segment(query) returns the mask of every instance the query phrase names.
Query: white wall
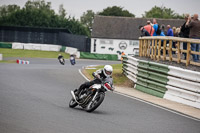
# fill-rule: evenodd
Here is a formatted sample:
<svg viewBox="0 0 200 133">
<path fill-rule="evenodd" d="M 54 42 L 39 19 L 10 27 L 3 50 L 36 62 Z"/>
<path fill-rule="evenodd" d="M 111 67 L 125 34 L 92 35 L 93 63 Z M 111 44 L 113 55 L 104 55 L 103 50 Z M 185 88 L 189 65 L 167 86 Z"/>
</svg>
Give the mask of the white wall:
<svg viewBox="0 0 200 133">
<path fill-rule="evenodd" d="M 137 54 L 137 53 L 139 49 L 139 40 L 127 40 L 111 39 L 105 39 L 95 38 L 91 38 L 91 53 L 108 54 L 116 54 L 118 55 L 118 59 L 122 58 L 121 57 L 121 54 L 119 54 L 123 51 L 126 55 L 133 55 Z M 96 43 L 96 51 L 94 51 L 94 46 Z"/>
</svg>

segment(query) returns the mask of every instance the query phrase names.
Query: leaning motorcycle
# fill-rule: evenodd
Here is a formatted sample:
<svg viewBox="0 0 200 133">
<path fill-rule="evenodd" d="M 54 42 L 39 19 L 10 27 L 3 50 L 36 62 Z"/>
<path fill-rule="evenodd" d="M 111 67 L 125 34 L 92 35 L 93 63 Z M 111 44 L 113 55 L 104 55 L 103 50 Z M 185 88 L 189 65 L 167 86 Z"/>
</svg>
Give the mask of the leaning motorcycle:
<svg viewBox="0 0 200 133">
<path fill-rule="evenodd" d="M 114 87 L 112 87 L 112 81 L 108 80 L 110 79 L 105 79 L 104 83 L 101 79 L 101 84 L 95 84 L 88 88 L 83 89 L 78 95 L 79 96 L 75 96 L 74 92 L 75 94 L 77 90 L 77 88 L 75 91 L 71 91 L 72 98 L 69 103 L 69 107 L 73 108 L 77 106 L 78 105 L 80 106 L 88 112 L 91 112 L 98 108 L 103 101 L 105 96 L 105 92 L 108 91 L 113 91 L 114 89 Z"/>
<path fill-rule="evenodd" d="M 58 59 L 60 63 L 60 64 L 64 65 L 65 63 L 65 62 L 64 58 L 59 58 L 61 59 Z"/>
</svg>

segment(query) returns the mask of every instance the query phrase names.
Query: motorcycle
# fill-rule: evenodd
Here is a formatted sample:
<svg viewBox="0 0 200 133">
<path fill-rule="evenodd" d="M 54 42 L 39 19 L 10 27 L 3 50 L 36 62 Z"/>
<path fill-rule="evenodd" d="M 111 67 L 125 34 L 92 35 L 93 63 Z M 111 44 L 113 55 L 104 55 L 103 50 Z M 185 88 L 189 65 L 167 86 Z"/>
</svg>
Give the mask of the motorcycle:
<svg viewBox="0 0 200 133">
<path fill-rule="evenodd" d="M 77 88 L 75 91 L 71 91 L 72 98 L 69 103 L 69 107 L 72 108 L 76 107 L 78 105 L 80 106 L 88 112 L 91 112 L 98 108 L 103 101 L 105 96 L 105 92 L 108 91 L 113 91 L 114 89 L 114 87 L 112 87 L 112 81 L 108 80 L 110 79 L 105 79 L 104 83 L 101 79 L 101 84 L 95 84 L 88 88 L 83 89 L 77 96 L 73 93 L 75 93 L 77 92 Z"/>
<path fill-rule="evenodd" d="M 65 63 L 65 62 L 64 58 L 60 58 L 59 60 L 60 64 L 64 65 Z"/>
<path fill-rule="evenodd" d="M 71 65 L 75 65 L 76 64 L 74 55 L 70 55 L 70 61 Z"/>
</svg>

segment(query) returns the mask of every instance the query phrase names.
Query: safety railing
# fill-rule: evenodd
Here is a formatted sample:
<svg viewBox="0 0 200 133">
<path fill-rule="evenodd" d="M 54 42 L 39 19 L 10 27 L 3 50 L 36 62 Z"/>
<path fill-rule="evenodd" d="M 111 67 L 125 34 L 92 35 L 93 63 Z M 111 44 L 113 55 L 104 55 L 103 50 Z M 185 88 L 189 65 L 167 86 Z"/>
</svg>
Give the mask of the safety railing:
<svg viewBox="0 0 200 133">
<path fill-rule="evenodd" d="M 194 62 L 192 59 L 192 55 L 195 54 L 200 56 L 200 52 L 198 51 L 192 51 L 191 48 L 191 43 L 200 45 L 200 39 L 181 38 L 179 37 L 164 37 L 158 36 L 152 37 L 152 36 L 150 37 L 140 37 L 139 40 L 139 56 L 142 57 L 150 57 L 151 59 L 159 61 L 159 60 L 163 60 L 174 61 L 178 63 L 185 63 L 187 67 L 190 64 L 198 66 L 200 66 L 200 62 Z M 187 48 L 185 51 L 182 47 L 181 49 L 181 44 L 184 44 L 182 43 L 187 43 Z M 183 54 L 185 53 L 186 55 L 186 59 L 183 58 Z M 173 46 L 173 42 L 176 46 L 177 47 L 171 47 Z"/>
<path fill-rule="evenodd" d="M 200 109 L 200 72 L 183 69 L 178 67 L 170 66 L 162 64 L 149 61 L 141 60 L 131 56 L 123 56 L 123 69 L 122 67 L 123 72 L 129 79 L 133 81 L 135 85 L 134 88 L 141 91 L 158 97 L 163 98 L 181 103 L 198 108 Z"/>
</svg>

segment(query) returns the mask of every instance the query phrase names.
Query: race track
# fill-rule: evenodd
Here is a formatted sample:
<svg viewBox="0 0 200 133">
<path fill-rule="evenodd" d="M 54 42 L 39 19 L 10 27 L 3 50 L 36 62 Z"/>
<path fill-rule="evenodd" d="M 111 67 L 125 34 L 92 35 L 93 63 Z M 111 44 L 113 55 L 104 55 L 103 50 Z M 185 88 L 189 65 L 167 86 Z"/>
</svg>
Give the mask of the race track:
<svg viewBox="0 0 200 133">
<path fill-rule="evenodd" d="M 79 71 L 83 66 L 90 65 L 117 64 L 121 62 L 109 61 L 78 60 L 76 66 L 71 66 L 68 60 L 64 66 L 58 63 L 57 59 L 25 59 L 30 61 L 30 65 L 25 65 L 0 63 L 0 133 L 200 133 L 200 122 L 156 107 L 115 93 L 108 92 L 104 101 L 101 106 L 92 113 L 87 113 L 79 107 L 73 109 L 68 107 L 68 103 L 71 98 L 70 91 L 71 89 L 78 88 L 80 84 L 86 81 L 81 75 Z"/>
</svg>

